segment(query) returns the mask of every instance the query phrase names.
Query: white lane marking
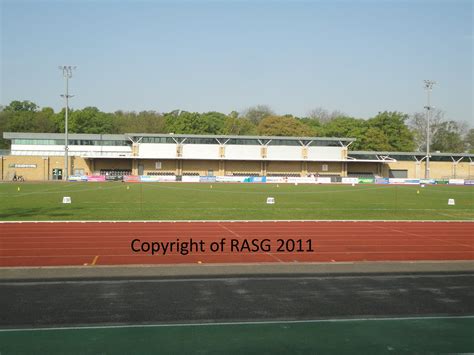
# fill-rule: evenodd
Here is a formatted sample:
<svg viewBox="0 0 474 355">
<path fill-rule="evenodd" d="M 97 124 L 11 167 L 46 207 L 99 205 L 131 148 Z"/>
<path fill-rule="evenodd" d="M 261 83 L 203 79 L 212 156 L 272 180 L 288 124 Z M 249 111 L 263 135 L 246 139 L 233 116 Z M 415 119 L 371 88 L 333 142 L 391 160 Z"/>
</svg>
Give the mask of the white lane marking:
<svg viewBox="0 0 474 355">
<path fill-rule="evenodd" d="M 52 331 L 75 330 L 109 329 L 131 328 L 174 327 L 227 326 L 250 325 L 264 325 L 271 324 L 276 325 L 283 324 L 304 324 L 315 323 L 338 322 L 393 321 L 404 321 L 417 320 L 415 321 L 430 320 L 457 319 L 470 319 L 474 318 L 474 315 L 466 315 L 464 316 L 425 316 L 417 317 L 413 316 L 403 317 L 392 317 L 354 318 L 332 319 L 293 320 L 244 321 L 232 322 L 197 323 L 161 324 L 121 325 L 80 326 L 41 328 L 28 328 L 6 329 L 0 329 L 0 332 L 14 332 L 37 331 Z"/>
<path fill-rule="evenodd" d="M 22 221 L 0 221 L 0 224 L 35 224 L 39 223 L 43 224 L 52 223 L 92 223 L 90 224 L 99 223 L 228 223 L 246 223 L 250 222 L 265 223 L 277 222 L 282 223 L 299 223 L 304 222 L 311 223 L 316 222 L 347 223 L 369 222 L 374 223 L 378 223 L 382 222 L 387 223 L 397 222 L 420 223 L 474 223 L 474 219 L 456 220 L 399 220 L 395 219 L 391 220 L 378 220 L 370 219 L 364 220 L 350 219 L 346 220 L 342 219 L 341 220 L 335 219 L 317 219 L 313 220 L 309 219 L 275 220 L 267 219 L 269 220 L 254 219 L 256 220 L 52 220 Z M 435 209 L 421 209 L 424 211 L 440 211 Z M 377 211 L 381 209 L 373 209 Z"/>
<path fill-rule="evenodd" d="M 246 238 L 242 237 L 237 233 L 233 231 L 225 226 L 221 224 L 218 225 L 223 228 L 225 230 L 231 233 L 235 236 L 242 240 Z M 283 261 L 272 253 L 268 252 L 264 252 L 264 254 L 270 256 L 276 260 L 280 262 L 284 262 Z M 232 254 L 234 253 L 229 253 Z"/>
<path fill-rule="evenodd" d="M 39 285 L 78 284 L 109 284 L 144 283 L 171 283 L 194 282 L 207 282 L 252 281 L 279 281 L 288 280 L 292 281 L 299 280 L 317 280 L 350 279 L 359 279 L 363 278 L 376 279 L 416 279 L 423 278 L 474 277 L 474 273 L 467 273 L 465 274 L 432 274 L 410 275 L 342 275 L 320 276 L 294 276 L 264 277 L 227 277 L 205 278 L 188 278 L 166 279 L 133 279 L 111 280 L 75 280 L 51 281 L 47 280 L 41 281 L 0 281 L 0 286 L 4 285 L 11 286 L 22 286 L 29 285 L 34 286 Z"/>
</svg>

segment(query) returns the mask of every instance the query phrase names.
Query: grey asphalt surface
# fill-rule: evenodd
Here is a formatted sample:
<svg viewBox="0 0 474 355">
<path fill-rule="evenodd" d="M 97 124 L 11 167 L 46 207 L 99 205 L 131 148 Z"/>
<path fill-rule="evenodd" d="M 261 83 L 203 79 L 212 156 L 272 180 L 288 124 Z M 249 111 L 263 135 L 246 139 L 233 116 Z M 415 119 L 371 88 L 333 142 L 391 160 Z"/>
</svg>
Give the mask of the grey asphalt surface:
<svg viewBox="0 0 474 355">
<path fill-rule="evenodd" d="M 459 315 L 474 315 L 474 272 L 451 272 L 417 273 L 335 274 L 277 274 L 210 276 L 180 276 L 137 278 L 124 277 L 62 279 L 0 280 L 0 328 L 128 324 L 187 323 L 348 318 Z"/>
</svg>

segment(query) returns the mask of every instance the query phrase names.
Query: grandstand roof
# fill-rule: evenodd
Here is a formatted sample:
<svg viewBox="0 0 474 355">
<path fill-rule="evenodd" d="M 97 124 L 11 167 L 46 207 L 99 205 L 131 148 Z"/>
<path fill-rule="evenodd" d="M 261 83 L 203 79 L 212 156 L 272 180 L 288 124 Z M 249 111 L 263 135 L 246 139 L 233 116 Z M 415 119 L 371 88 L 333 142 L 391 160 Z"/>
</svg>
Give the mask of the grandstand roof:
<svg viewBox="0 0 474 355">
<path fill-rule="evenodd" d="M 293 140 L 298 141 L 302 140 L 307 141 L 331 141 L 352 142 L 356 140 L 355 138 L 329 137 L 300 137 L 278 136 L 254 136 L 232 135 L 204 135 L 161 133 L 136 133 L 114 134 L 85 134 L 69 133 L 69 139 L 81 139 L 104 140 L 124 140 L 135 137 L 159 137 L 182 138 L 200 138 L 223 139 L 262 139 L 267 140 L 271 139 L 288 140 Z M 39 133 L 17 132 L 3 132 L 3 138 L 8 139 L 23 139 L 27 138 L 42 139 L 59 139 L 64 138 L 64 133 Z"/>
<path fill-rule="evenodd" d="M 401 156 L 425 156 L 427 152 L 400 152 L 378 151 L 349 151 L 348 154 L 351 155 L 369 155 L 392 156 L 396 155 Z M 474 154 L 466 153 L 456 153 L 442 152 L 444 153 L 438 152 L 430 152 L 430 156 L 447 157 L 467 157 L 474 158 Z"/>
</svg>

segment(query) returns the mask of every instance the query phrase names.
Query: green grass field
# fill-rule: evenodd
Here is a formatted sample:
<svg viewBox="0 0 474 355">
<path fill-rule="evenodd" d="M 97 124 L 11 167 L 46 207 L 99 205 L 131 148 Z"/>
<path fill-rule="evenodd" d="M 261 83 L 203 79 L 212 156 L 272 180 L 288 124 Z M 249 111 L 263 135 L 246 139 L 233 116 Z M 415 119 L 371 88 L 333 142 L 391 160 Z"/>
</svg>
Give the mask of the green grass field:
<svg viewBox="0 0 474 355">
<path fill-rule="evenodd" d="M 20 184 L 8 183 L 0 184 L 0 220 L 238 220 L 283 219 L 299 220 L 303 219 L 412 220 L 474 220 L 474 187 L 437 185 L 427 187 L 395 185 L 308 185 L 277 184 L 142 183 L 133 183 L 110 182 L 106 183 L 28 183 Z M 70 196 L 73 200 L 71 205 L 62 204 L 62 196 Z M 276 205 L 266 205 L 266 197 L 275 197 Z M 448 206 L 448 198 L 455 198 L 456 206 Z"/>
<path fill-rule="evenodd" d="M 326 321 L 295 323 L 288 322 L 261 324 L 200 325 L 152 327 L 108 327 L 98 328 L 15 331 L 0 332 L 0 350 L 1 354 L 140 354 L 288 354 L 331 353 L 365 354 L 400 353 L 471 353 L 474 349 L 472 334 L 474 318 L 441 318 L 413 319 Z"/>
</svg>

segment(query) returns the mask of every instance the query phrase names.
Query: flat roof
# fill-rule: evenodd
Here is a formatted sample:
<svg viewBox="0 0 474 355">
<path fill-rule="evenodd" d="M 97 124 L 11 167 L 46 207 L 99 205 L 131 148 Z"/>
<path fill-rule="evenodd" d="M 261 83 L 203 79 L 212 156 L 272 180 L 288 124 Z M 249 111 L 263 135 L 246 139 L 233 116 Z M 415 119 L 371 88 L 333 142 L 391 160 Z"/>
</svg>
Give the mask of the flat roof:
<svg viewBox="0 0 474 355">
<path fill-rule="evenodd" d="M 354 138 L 328 137 L 306 137 L 284 136 L 255 136 L 233 135 L 205 135 L 183 134 L 157 133 L 153 134 L 147 133 L 146 134 L 140 133 L 127 133 L 124 135 L 132 137 L 154 137 L 189 138 L 199 138 L 222 139 L 266 139 L 293 140 L 297 141 L 301 140 L 324 141 L 338 141 L 351 142 L 357 140 Z"/>
<path fill-rule="evenodd" d="M 348 151 L 348 155 L 382 155 L 391 156 L 395 155 L 404 156 L 426 156 L 426 152 L 399 152 L 377 151 Z M 442 152 L 444 153 L 438 152 L 430 152 L 430 156 L 445 156 L 474 157 L 474 154 L 466 153 L 456 153 Z"/>
<path fill-rule="evenodd" d="M 298 141 L 302 140 L 309 141 L 332 141 L 351 142 L 357 140 L 354 138 L 328 137 L 299 137 L 277 136 L 256 136 L 222 135 L 205 135 L 183 134 L 157 133 L 137 133 L 115 134 L 85 134 L 69 133 L 69 139 L 111 140 L 127 140 L 132 137 L 158 137 L 181 138 L 198 138 L 221 139 L 259 139 L 272 140 L 276 139 L 283 140 L 291 140 Z M 3 138 L 8 139 L 64 139 L 65 133 L 39 133 L 17 132 L 3 132 Z"/>
<path fill-rule="evenodd" d="M 36 133 L 14 132 L 3 132 L 3 138 L 8 139 L 64 139 L 66 134 L 62 133 Z M 119 134 L 82 134 L 70 133 L 68 135 L 69 139 L 95 140 L 126 140 L 129 138 L 127 136 Z"/>
</svg>

